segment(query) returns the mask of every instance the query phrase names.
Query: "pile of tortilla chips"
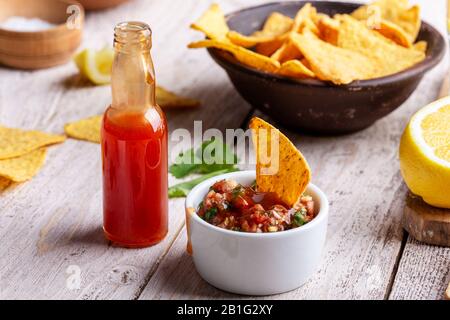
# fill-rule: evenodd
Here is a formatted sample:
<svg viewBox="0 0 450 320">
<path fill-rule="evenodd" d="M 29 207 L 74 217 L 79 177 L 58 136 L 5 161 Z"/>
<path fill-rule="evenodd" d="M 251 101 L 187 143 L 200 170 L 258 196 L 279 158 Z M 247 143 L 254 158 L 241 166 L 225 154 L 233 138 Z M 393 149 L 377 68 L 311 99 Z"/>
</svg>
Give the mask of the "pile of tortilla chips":
<svg viewBox="0 0 450 320">
<path fill-rule="evenodd" d="M 277 129 L 268 123 L 257 117 L 251 119 L 249 126 L 252 131 L 252 137 L 254 148 L 256 152 L 256 180 L 257 190 L 261 192 L 273 192 L 285 203 L 291 207 L 295 205 L 305 191 L 311 179 L 311 171 L 307 162 L 301 153 L 289 139 Z"/>
<path fill-rule="evenodd" d="M 22 182 L 31 179 L 39 170 L 44 163 L 47 151 L 45 147 L 54 144 L 64 142 L 65 136 L 50 134 L 38 131 L 28 131 L 0 126 L 0 190 L 3 190 L 13 182 Z"/>
<path fill-rule="evenodd" d="M 293 19 L 275 11 L 268 16 L 261 30 L 257 31 L 250 35 L 244 35 L 229 29 L 223 13 L 217 4 L 213 4 L 191 27 L 204 33 L 208 39 L 189 44 L 190 48 L 212 47 L 229 52 L 240 62 L 252 68 L 292 78 L 314 78 L 338 84 L 348 84 L 356 80 L 372 79 L 393 74 L 409 68 L 425 59 L 427 43 L 423 41 L 415 42 L 421 26 L 419 6 L 410 6 L 407 0 L 378 0 L 373 3 L 359 8 L 350 14 L 337 14 L 332 17 L 319 12 L 309 3 L 303 6 Z"/>
</svg>

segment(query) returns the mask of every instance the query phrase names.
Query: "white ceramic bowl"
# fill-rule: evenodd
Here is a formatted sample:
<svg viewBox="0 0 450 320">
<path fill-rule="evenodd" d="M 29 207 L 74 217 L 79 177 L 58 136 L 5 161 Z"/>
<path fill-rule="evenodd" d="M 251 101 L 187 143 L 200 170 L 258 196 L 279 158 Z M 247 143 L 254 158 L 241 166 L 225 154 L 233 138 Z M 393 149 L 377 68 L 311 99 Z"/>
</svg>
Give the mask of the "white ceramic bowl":
<svg viewBox="0 0 450 320">
<path fill-rule="evenodd" d="M 196 213 L 187 215 L 188 234 L 192 247 L 192 254 L 196 268 L 202 278 L 213 286 L 229 292 L 248 295 L 267 295 L 280 293 L 296 289 L 307 281 L 319 265 L 322 249 L 325 242 L 329 207 L 327 198 L 321 190 L 311 183 L 307 189 L 306 194 L 312 196 L 315 202 L 316 216 L 311 222 L 299 228 L 273 233 L 249 233 L 227 230 L 211 225 L 200 218 Z M 255 179 L 255 171 L 239 171 L 218 176 L 211 178 L 196 186 L 188 195 L 186 201 L 186 208 L 197 208 L 213 183 L 223 179 L 233 179 L 244 185 L 250 185 Z"/>
</svg>

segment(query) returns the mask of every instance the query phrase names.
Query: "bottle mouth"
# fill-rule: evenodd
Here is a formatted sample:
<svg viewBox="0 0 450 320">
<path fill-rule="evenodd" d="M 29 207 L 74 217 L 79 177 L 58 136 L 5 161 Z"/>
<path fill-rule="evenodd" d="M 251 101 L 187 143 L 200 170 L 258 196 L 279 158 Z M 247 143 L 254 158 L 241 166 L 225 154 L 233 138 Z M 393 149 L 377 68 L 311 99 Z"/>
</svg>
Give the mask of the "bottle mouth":
<svg viewBox="0 0 450 320">
<path fill-rule="evenodd" d="M 136 21 L 128 21 L 119 23 L 115 26 L 114 33 L 114 41 L 121 44 L 134 43 L 147 43 L 151 45 L 151 37 L 152 33 L 151 29 L 148 24 L 142 22 Z"/>
</svg>

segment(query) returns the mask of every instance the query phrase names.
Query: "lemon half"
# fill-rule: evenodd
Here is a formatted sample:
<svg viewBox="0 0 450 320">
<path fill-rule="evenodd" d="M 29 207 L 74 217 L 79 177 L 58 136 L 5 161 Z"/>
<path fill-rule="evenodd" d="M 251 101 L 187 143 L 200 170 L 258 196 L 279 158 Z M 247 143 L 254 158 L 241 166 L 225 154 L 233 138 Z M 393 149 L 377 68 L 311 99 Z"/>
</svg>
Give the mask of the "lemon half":
<svg viewBox="0 0 450 320">
<path fill-rule="evenodd" d="M 400 148 L 399 152 L 401 173 L 408 187 L 413 193 L 422 197 L 425 202 L 433 206 L 445 208 L 450 208 L 450 97 L 446 97 L 428 105 L 417 112 L 411 119 L 401 138 Z"/>
<path fill-rule="evenodd" d="M 77 54 L 73 59 L 79 70 L 82 75 L 83 75 L 95 84 L 100 85 L 106 84 L 110 83 L 111 79 L 111 70 L 114 57 L 114 50 L 110 48 L 104 48 L 104 49 L 97 51 L 89 49 L 86 49 Z"/>
</svg>

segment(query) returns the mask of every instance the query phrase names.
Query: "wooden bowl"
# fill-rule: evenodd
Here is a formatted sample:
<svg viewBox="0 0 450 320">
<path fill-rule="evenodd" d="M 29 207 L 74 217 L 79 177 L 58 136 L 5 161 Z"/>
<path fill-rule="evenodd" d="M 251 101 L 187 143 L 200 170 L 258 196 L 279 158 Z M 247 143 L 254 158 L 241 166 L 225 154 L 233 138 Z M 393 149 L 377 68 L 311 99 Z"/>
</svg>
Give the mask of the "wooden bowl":
<svg viewBox="0 0 450 320">
<path fill-rule="evenodd" d="M 80 43 L 82 35 L 82 28 L 84 20 L 84 9 L 77 1 L 71 0 L 16 0 L 12 1 L 8 0 L 0 0 L 0 22 L 5 21 L 8 17 L 17 16 L 28 18 L 39 18 L 56 25 L 55 27 L 41 31 L 14 31 L 0 28 L 0 63 L 10 67 L 21 69 L 37 69 L 50 67 L 62 64 L 70 60 Z M 77 26 L 73 27 L 74 18 L 76 18 Z"/>
<path fill-rule="evenodd" d="M 334 85 L 330 83 L 314 79 L 298 80 L 259 71 L 239 63 L 236 59 L 226 52 L 216 49 L 208 49 L 209 54 L 227 73 L 235 88 L 245 100 L 286 127 L 299 131 L 317 134 L 340 134 L 354 132 L 368 127 L 397 108 L 409 97 L 419 84 L 425 73 L 437 64 L 444 57 L 445 49 L 445 41 L 442 35 L 429 24 L 423 22 L 418 39 L 427 41 L 428 47 L 425 60 L 401 72 L 381 78 L 359 81 L 355 81 L 348 85 Z M 227 15 L 227 21 L 230 28 L 244 34 L 250 34 L 260 28 L 270 13 L 275 11 L 293 17 L 296 13 L 307 1 L 290 1 L 266 4 L 241 10 Z M 350 13 L 360 5 L 353 3 L 322 1 L 314 1 L 313 5 L 321 12 L 333 15 L 337 13 Z"/>
<path fill-rule="evenodd" d="M 83 6 L 86 10 L 99 10 L 108 8 L 116 6 L 130 0 L 79 0 L 79 1 Z"/>
</svg>

